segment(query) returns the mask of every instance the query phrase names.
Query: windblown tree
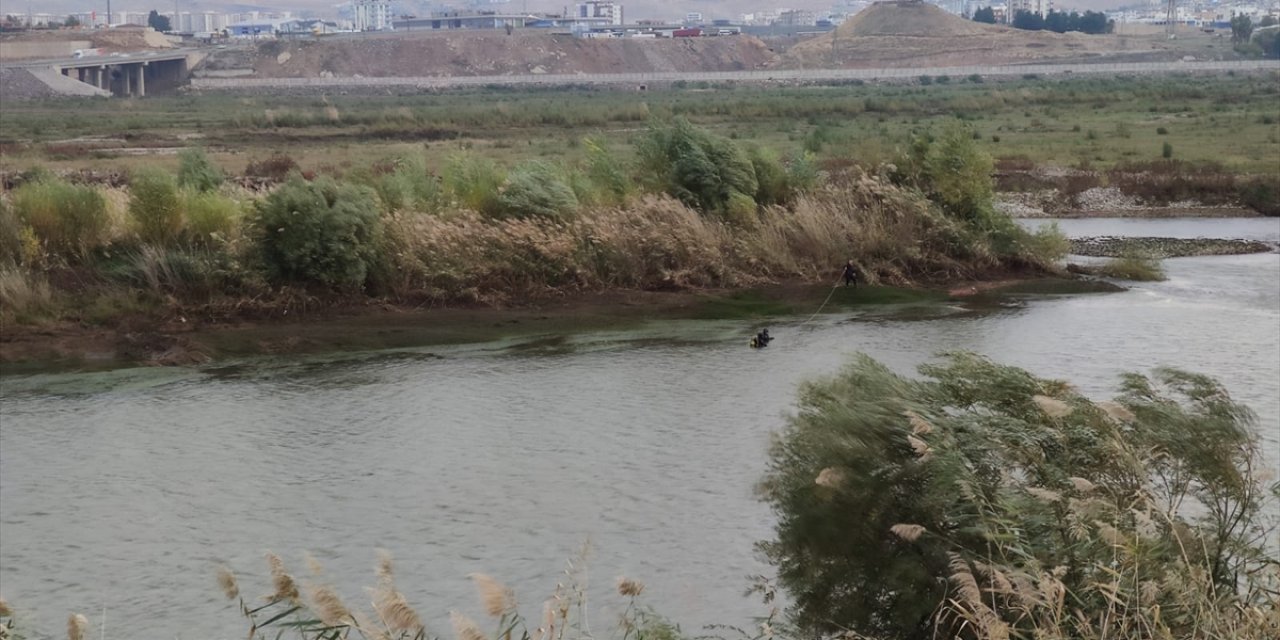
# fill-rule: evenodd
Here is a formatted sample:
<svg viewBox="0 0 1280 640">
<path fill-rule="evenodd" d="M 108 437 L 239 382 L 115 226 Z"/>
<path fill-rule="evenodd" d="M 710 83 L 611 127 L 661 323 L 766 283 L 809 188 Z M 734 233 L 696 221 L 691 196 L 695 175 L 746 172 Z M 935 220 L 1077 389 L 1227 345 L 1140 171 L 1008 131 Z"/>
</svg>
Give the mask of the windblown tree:
<svg viewBox="0 0 1280 640">
<path fill-rule="evenodd" d="M 870 638 L 1227 638 L 1263 640 L 1280 625 L 1274 558 L 1266 556 L 1263 503 L 1280 497 L 1280 485 L 1263 486 L 1254 416 L 1212 379 L 1174 369 L 1122 376 L 1121 393 L 1113 402 L 1094 402 L 1068 385 L 962 352 L 920 369 L 923 378 L 904 377 L 863 355 L 830 379 L 809 383 L 801 389 L 798 409 L 772 447 L 770 468 L 759 489 L 778 517 L 775 539 L 761 545 L 793 599 L 793 621 L 807 634 L 851 633 Z"/>
<path fill-rule="evenodd" d="M 991 24 L 996 24 L 996 18 L 995 13 L 992 7 L 988 6 L 976 10 L 973 15 L 972 20 L 976 22 Z"/>
<path fill-rule="evenodd" d="M 148 18 L 148 26 L 159 32 L 167 32 L 171 30 L 171 22 L 169 17 L 159 14 L 157 10 L 154 9 L 150 11 Z"/>
<path fill-rule="evenodd" d="M 1254 28 L 1250 16 L 1243 14 L 1233 15 L 1230 21 L 1230 25 L 1232 33 L 1232 41 L 1235 43 L 1242 43 L 1249 42 Z"/>
</svg>

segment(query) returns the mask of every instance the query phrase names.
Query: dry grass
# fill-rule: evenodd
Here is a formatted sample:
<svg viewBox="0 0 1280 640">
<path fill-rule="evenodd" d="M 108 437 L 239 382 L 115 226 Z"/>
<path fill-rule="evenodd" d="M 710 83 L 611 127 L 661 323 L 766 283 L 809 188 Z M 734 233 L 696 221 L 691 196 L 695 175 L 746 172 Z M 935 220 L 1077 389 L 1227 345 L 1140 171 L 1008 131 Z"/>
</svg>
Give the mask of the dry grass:
<svg viewBox="0 0 1280 640">
<path fill-rule="evenodd" d="M 0 327 L 16 322 L 23 323 L 31 323 L 52 315 L 56 308 L 52 290 L 44 276 L 20 267 L 0 267 Z"/>
</svg>

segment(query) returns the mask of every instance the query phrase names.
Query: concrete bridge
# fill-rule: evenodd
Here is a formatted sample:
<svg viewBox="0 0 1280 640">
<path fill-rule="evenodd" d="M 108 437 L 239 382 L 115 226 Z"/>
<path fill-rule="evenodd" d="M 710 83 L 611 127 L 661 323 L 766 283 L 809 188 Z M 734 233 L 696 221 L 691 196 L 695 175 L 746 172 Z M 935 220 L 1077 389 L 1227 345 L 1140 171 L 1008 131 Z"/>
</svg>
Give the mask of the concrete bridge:
<svg viewBox="0 0 1280 640">
<path fill-rule="evenodd" d="M 56 73 L 119 97 L 142 97 L 151 92 L 162 92 L 174 90 L 185 83 L 190 75 L 190 69 L 208 54 L 204 51 L 193 49 L 179 49 L 166 51 L 133 53 L 74 58 L 46 59 L 7 63 L 6 67 L 25 68 L 33 72 L 51 70 Z"/>
</svg>

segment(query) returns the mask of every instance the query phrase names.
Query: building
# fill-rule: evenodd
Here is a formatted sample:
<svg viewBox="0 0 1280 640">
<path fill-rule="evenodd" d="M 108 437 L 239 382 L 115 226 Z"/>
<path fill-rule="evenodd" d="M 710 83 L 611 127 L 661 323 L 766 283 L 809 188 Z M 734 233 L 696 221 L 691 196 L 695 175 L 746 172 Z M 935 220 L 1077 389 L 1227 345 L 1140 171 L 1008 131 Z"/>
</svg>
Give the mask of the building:
<svg viewBox="0 0 1280 640">
<path fill-rule="evenodd" d="M 392 28 L 389 0 L 352 0 L 354 31 L 379 31 Z"/>
<path fill-rule="evenodd" d="M 225 28 L 226 32 L 229 37 L 247 38 L 274 37 L 284 21 L 276 20 L 257 20 L 230 24 Z"/>
<path fill-rule="evenodd" d="M 608 0 L 589 0 L 576 4 L 573 16 L 575 22 L 587 22 L 593 24 L 602 24 L 619 26 L 624 24 L 623 9 L 622 5 Z"/>
<path fill-rule="evenodd" d="M 1037 14 L 1044 18 L 1054 8 L 1052 0 L 1011 0 L 1008 4 L 1008 8 L 1010 19 L 1019 12 L 1023 11 Z"/>
<path fill-rule="evenodd" d="M 395 18 L 394 23 L 394 30 L 442 30 L 465 29 L 492 29 L 523 28 L 532 24 L 540 25 L 547 19 L 536 16 L 521 14 L 500 14 L 494 13 L 468 14 L 449 13 L 423 18 L 409 17 Z"/>
<path fill-rule="evenodd" d="M 815 14 L 811 11 L 803 10 L 788 10 L 780 12 L 778 17 L 773 24 L 781 26 L 812 26 L 816 24 Z"/>
<path fill-rule="evenodd" d="M 684 20 L 684 24 L 691 25 L 701 24 L 703 21 L 703 14 L 700 12 L 690 12 L 686 14 Z"/>
</svg>

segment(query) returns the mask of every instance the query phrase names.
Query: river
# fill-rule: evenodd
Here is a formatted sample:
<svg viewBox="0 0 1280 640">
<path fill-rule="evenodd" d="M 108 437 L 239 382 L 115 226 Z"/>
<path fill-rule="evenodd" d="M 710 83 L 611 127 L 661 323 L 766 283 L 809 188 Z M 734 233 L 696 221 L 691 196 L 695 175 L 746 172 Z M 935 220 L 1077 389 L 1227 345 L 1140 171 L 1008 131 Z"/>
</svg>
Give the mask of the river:
<svg viewBox="0 0 1280 640">
<path fill-rule="evenodd" d="M 771 513 L 753 497 L 771 431 L 780 428 L 801 380 L 833 372 L 860 350 L 907 372 L 940 351 L 966 349 L 1074 383 L 1091 396 L 1110 397 L 1120 372 L 1172 365 L 1216 376 L 1259 414 L 1268 466 L 1280 467 L 1280 253 L 1166 260 L 1166 282 L 1139 284 L 1123 293 L 1028 297 L 992 309 L 949 305 L 923 314 L 890 308 L 773 320 L 774 346 L 758 351 L 745 347 L 753 326 L 723 321 L 665 321 L 630 331 L 574 334 L 557 340 L 519 341 L 292 359 L 266 358 L 194 368 L 141 368 L 106 372 L 0 376 L 0 590 L 38 638 L 61 636 L 68 612 L 84 612 L 109 639 L 227 640 L 244 637 L 246 626 L 216 588 L 213 571 L 223 562 L 238 570 L 251 597 L 268 591 L 262 552 L 274 549 L 299 576 L 307 573 L 303 552 L 313 553 L 352 603 L 374 582 L 375 549 L 394 553 L 399 585 L 437 635 L 448 636 L 447 611 L 455 608 L 481 614 L 467 574 L 485 571 L 512 585 L 533 617 L 583 543 L 589 541 L 593 631 L 606 636 L 619 606 L 612 581 L 623 574 L 647 583 L 646 601 L 696 634 L 706 623 L 746 624 L 766 608 L 742 595 L 748 574 L 768 573 L 752 546 L 770 535 Z M 1061 221 L 1068 234 L 1239 237 L 1280 242 L 1280 219 Z"/>
</svg>

